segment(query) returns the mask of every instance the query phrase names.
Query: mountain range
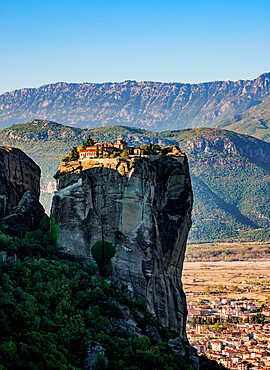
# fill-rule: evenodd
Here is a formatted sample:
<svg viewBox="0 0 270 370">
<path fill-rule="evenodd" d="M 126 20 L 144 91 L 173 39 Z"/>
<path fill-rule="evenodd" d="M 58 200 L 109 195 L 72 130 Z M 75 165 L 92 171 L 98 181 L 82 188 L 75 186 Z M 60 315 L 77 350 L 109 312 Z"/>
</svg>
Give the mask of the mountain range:
<svg viewBox="0 0 270 370">
<path fill-rule="evenodd" d="M 116 126 L 102 127 L 91 129 L 81 129 L 62 125 L 54 122 L 38 120 L 34 120 L 25 124 L 15 125 L 0 131 L 0 145 L 15 146 L 21 149 L 33 159 L 42 168 L 42 200 L 48 212 L 50 207 L 51 194 L 55 188 L 53 176 L 61 162 L 61 158 L 69 152 L 72 146 L 79 146 L 85 138 L 89 135 L 99 142 L 113 142 L 120 138 L 134 145 L 148 144 L 152 142 L 162 146 L 171 145 L 178 145 L 188 156 L 195 200 L 193 210 L 193 226 L 190 233 L 189 242 L 246 240 L 244 241 L 270 241 L 270 143 L 249 136 L 218 128 L 203 128 L 156 132 L 130 127 Z"/>
<path fill-rule="evenodd" d="M 76 127 L 89 128 L 112 125 L 124 125 L 158 131 L 167 130 L 211 126 L 230 117 L 237 117 L 251 108 L 259 105 L 264 102 L 269 105 L 270 83 L 270 73 L 266 73 L 253 80 L 221 81 L 194 84 L 182 83 L 173 83 L 125 81 L 120 83 L 65 83 L 61 82 L 47 85 L 36 88 L 25 88 L 0 95 L 0 129 L 4 128 L 16 123 L 23 123 L 31 119 L 39 118 L 45 120 L 51 120 Z"/>
<path fill-rule="evenodd" d="M 253 136 L 266 141 L 270 142 L 270 98 L 268 98 L 261 103 L 257 105 L 252 107 L 245 112 L 241 114 L 234 115 L 226 119 L 222 120 L 216 124 L 214 126 L 231 130 L 236 132 Z"/>
</svg>

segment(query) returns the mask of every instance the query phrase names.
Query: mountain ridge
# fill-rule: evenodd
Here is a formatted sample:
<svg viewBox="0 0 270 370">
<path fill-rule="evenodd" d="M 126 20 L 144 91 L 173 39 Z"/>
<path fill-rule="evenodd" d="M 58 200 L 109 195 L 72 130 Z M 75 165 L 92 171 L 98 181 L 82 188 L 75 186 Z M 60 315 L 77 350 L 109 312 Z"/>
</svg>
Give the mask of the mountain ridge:
<svg viewBox="0 0 270 370">
<path fill-rule="evenodd" d="M 211 125 L 234 114 L 240 114 L 255 105 L 259 104 L 270 95 L 270 73 L 265 73 L 253 80 L 223 81 L 206 82 L 197 84 L 171 83 L 144 81 L 140 82 L 132 81 L 100 83 L 59 83 L 44 85 L 38 88 L 28 88 L 20 89 L 0 95 L 0 128 L 7 127 L 14 122 L 22 123 L 29 119 L 40 117 L 40 119 L 61 122 L 75 127 L 88 128 L 99 126 L 117 125 L 118 124 L 160 131 L 168 129 L 182 129 L 188 127 L 199 127 Z"/>
<path fill-rule="evenodd" d="M 189 162 L 195 199 L 193 210 L 193 226 L 190 233 L 190 242 L 234 240 L 270 240 L 270 195 L 268 190 L 270 182 L 270 144 L 250 136 L 238 134 L 234 132 L 216 128 L 201 128 L 172 131 L 154 132 L 136 128 L 119 126 L 101 127 L 89 130 L 64 126 L 60 124 L 37 120 L 21 125 L 16 125 L 0 131 L 0 141 L 1 145 L 17 146 L 23 150 L 38 163 L 42 170 L 42 201 L 47 203 L 48 212 L 51 195 L 55 188 L 52 178 L 61 162 L 61 158 L 69 152 L 72 146 L 79 146 L 89 135 L 99 142 L 107 142 L 116 141 L 119 137 L 133 145 L 149 144 L 153 142 L 162 146 L 177 145 L 187 154 Z"/>
<path fill-rule="evenodd" d="M 214 125 L 215 127 L 228 129 L 239 133 L 244 134 L 250 135 L 265 141 L 270 142 L 270 98 L 267 98 L 261 103 L 248 109 L 248 110 L 241 114 L 236 115 L 223 120 Z"/>
</svg>

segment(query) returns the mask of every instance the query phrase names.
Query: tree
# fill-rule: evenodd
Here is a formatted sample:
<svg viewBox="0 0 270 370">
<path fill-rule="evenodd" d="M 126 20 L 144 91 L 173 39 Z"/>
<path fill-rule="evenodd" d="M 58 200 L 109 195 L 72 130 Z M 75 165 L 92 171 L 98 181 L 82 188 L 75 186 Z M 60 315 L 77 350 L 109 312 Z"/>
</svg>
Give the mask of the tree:
<svg viewBox="0 0 270 370">
<path fill-rule="evenodd" d="M 70 161 L 70 157 L 68 154 L 67 156 L 65 156 L 62 158 L 62 162 L 66 163 Z"/>
<path fill-rule="evenodd" d="M 60 233 L 60 228 L 59 226 L 55 224 L 55 222 L 54 218 L 51 218 L 49 222 L 49 229 L 48 234 L 49 232 L 49 240 L 50 244 L 58 246 L 58 241 Z"/>
<path fill-rule="evenodd" d="M 220 331 L 222 331 L 222 327 L 221 327 L 219 322 L 215 323 L 213 327 L 214 331 L 222 332 Z"/>
<path fill-rule="evenodd" d="M 102 240 L 103 241 L 98 241 L 92 246 L 91 251 L 93 257 L 98 266 L 99 270 L 101 276 L 105 277 L 105 278 L 110 276 L 112 267 L 111 260 L 114 256 L 116 252 L 116 250 L 114 246 L 109 242 L 104 241 Z"/>
<path fill-rule="evenodd" d="M 100 157 L 99 156 L 99 153 L 98 144 L 96 147 L 96 158 Z"/>
<path fill-rule="evenodd" d="M 156 144 L 150 143 L 149 146 L 145 144 L 141 145 L 140 149 L 144 150 L 144 153 L 147 154 L 154 154 L 154 155 L 158 153 L 160 150 L 161 152 L 161 148 L 160 146 Z"/>
<path fill-rule="evenodd" d="M 204 291 L 206 294 L 210 293 L 210 287 L 208 286 L 207 285 L 204 289 Z"/>
<path fill-rule="evenodd" d="M 104 358 L 100 353 L 99 351 L 97 354 L 97 356 L 96 361 L 94 365 L 94 370 L 102 370 L 106 369 L 106 362 Z"/>
<path fill-rule="evenodd" d="M 120 155 L 121 157 L 126 158 L 129 154 L 129 150 L 124 150 Z"/>
<path fill-rule="evenodd" d="M 90 136 L 91 135 L 89 135 L 85 142 L 82 143 L 82 149 L 84 150 L 88 147 L 92 146 L 96 143 L 95 142 Z"/>
<path fill-rule="evenodd" d="M 101 144 L 101 151 L 100 156 L 103 156 L 103 144 Z"/>
<path fill-rule="evenodd" d="M 90 134 L 86 140 L 86 143 L 87 147 L 92 146 L 96 143 L 95 142 L 90 136 Z"/>
<path fill-rule="evenodd" d="M 143 150 L 145 154 L 149 154 L 149 150 L 147 145 L 146 144 L 142 144 L 140 148 L 141 149 Z"/>
<path fill-rule="evenodd" d="M 118 151 L 114 151 L 110 156 L 110 158 L 115 158 L 119 156 L 120 156 L 121 153 Z"/>
<path fill-rule="evenodd" d="M 79 154 L 76 147 L 74 147 L 76 146 L 72 147 L 70 155 L 70 161 L 74 161 L 78 159 L 79 159 Z"/>
<path fill-rule="evenodd" d="M 224 288 L 222 284 L 218 284 L 217 287 L 217 291 L 223 291 Z"/>
<path fill-rule="evenodd" d="M 156 144 L 150 143 L 148 149 L 149 147 L 149 154 L 157 154 L 157 151 L 158 153 L 161 149 L 161 148 L 160 146 Z"/>
</svg>

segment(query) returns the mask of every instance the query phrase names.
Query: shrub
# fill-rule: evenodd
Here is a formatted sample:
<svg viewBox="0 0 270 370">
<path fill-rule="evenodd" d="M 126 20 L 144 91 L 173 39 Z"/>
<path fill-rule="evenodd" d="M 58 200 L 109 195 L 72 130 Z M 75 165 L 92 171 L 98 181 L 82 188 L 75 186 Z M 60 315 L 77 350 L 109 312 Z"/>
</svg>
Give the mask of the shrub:
<svg viewBox="0 0 270 370">
<path fill-rule="evenodd" d="M 68 154 L 67 156 L 65 156 L 62 158 L 62 162 L 66 163 L 70 161 L 70 157 Z"/>
<path fill-rule="evenodd" d="M 79 159 L 79 154 L 76 147 L 74 147 L 76 146 L 72 147 L 70 155 L 70 161 L 74 161 L 78 159 Z"/>
<path fill-rule="evenodd" d="M 119 155 L 124 158 L 128 157 L 129 153 L 129 150 L 125 150 Z"/>
<path fill-rule="evenodd" d="M 129 165 L 130 170 L 131 169 L 135 167 L 135 161 L 131 161 Z"/>
<path fill-rule="evenodd" d="M 137 299 L 135 302 L 135 304 L 140 310 L 145 311 L 146 309 L 146 303 L 145 301 L 141 299 Z"/>
<path fill-rule="evenodd" d="M 106 242 L 98 241 L 92 246 L 91 251 L 92 255 L 99 268 L 100 275 L 104 277 L 108 277 L 111 275 L 111 271 L 112 267 L 111 260 L 114 256 L 116 252 L 115 248 L 110 242 Z"/>
</svg>

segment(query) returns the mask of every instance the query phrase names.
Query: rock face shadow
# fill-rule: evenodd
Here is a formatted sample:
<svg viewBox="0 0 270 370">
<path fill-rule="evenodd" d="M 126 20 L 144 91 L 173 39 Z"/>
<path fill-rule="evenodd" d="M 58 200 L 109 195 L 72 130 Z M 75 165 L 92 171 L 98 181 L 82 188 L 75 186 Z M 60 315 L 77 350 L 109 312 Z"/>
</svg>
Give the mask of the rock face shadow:
<svg viewBox="0 0 270 370">
<path fill-rule="evenodd" d="M 60 166 L 55 177 L 58 183 L 58 191 L 54 194 L 51 213 L 60 228 L 60 246 L 68 253 L 82 256 L 89 264 L 94 263 L 91 253 L 91 246 L 97 241 L 103 239 L 115 245 L 116 253 L 112 260 L 112 270 L 111 281 L 120 287 L 126 286 L 132 296 L 146 301 L 148 311 L 152 313 L 162 325 L 178 332 L 181 339 L 186 340 L 185 325 L 187 312 L 185 296 L 182 287 L 181 276 L 188 233 L 191 226 L 191 214 L 193 198 L 188 163 L 186 157 L 172 158 L 165 156 L 150 156 L 146 158 L 136 158 L 130 166 L 130 159 L 120 161 L 109 159 L 80 161 Z"/>
<path fill-rule="evenodd" d="M 32 159 L 19 149 L 10 147 L 6 147 L 0 146 L 0 214 L 1 224 L 9 235 L 22 237 L 26 232 L 38 229 L 40 221 L 44 215 L 44 210 L 42 206 L 39 202 L 40 188 L 40 176 L 41 172 L 40 168 L 36 165 Z"/>
</svg>

